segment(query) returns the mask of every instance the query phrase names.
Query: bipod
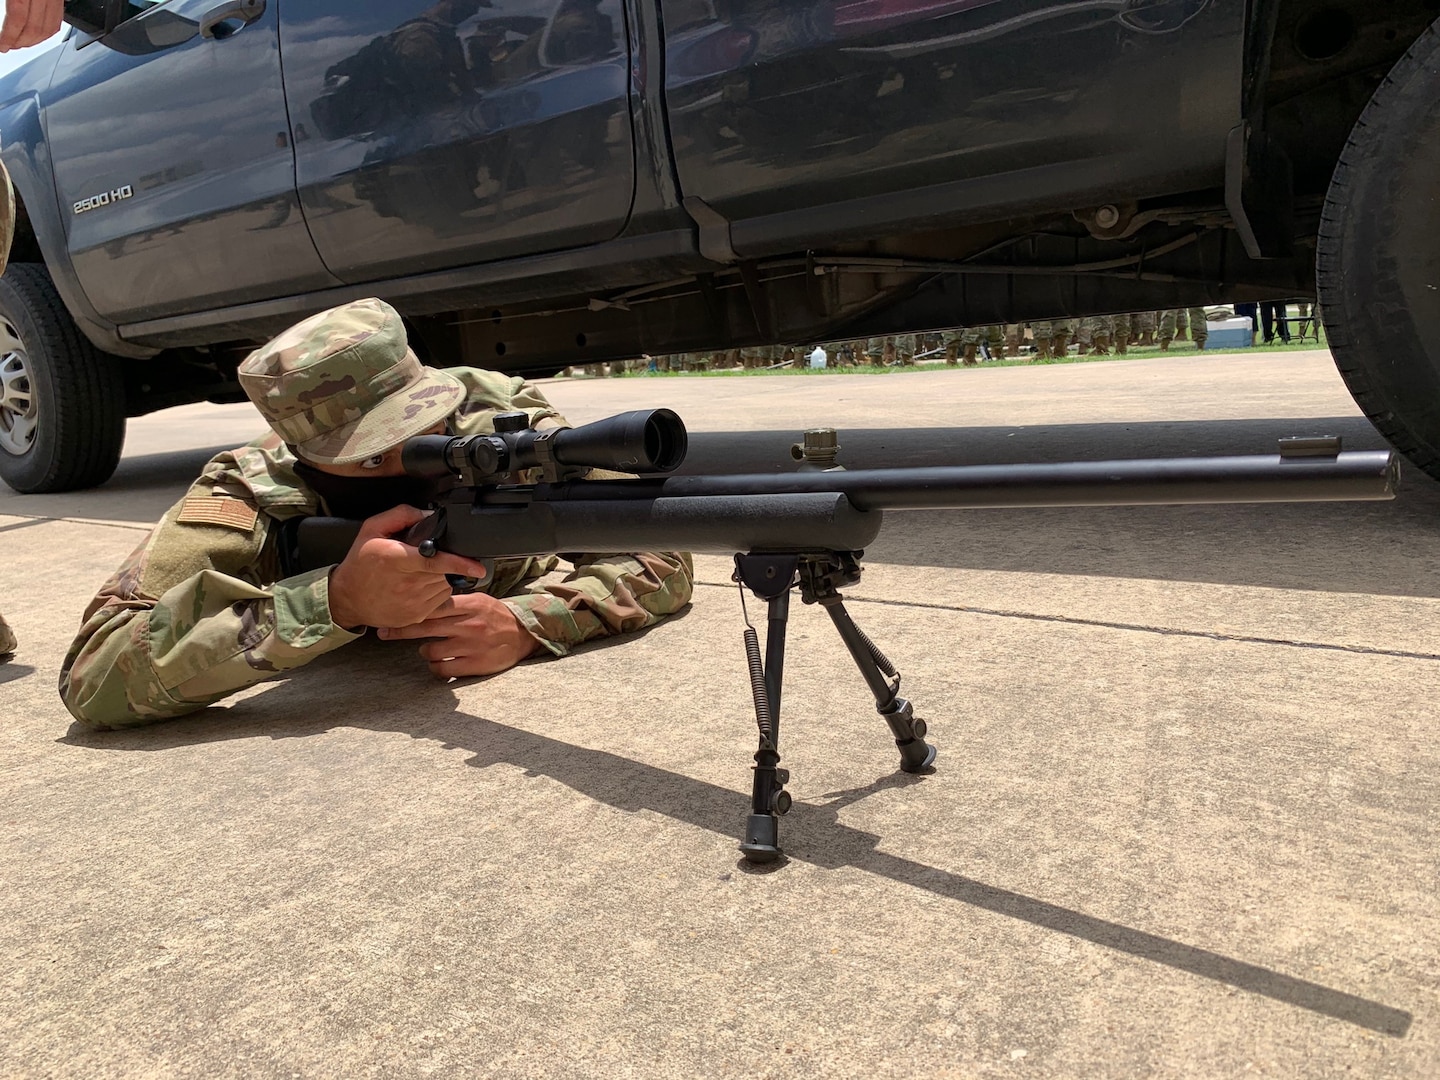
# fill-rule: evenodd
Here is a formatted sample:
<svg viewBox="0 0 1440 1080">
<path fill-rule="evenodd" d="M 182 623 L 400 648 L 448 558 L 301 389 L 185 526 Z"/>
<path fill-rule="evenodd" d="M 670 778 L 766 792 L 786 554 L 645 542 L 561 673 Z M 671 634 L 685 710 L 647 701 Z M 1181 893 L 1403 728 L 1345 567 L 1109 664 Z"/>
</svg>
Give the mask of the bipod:
<svg viewBox="0 0 1440 1080">
<path fill-rule="evenodd" d="M 936 749 L 924 741 L 928 729 L 923 719 L 915 717 L 912 703 L 898 694 L 901 678 L 896 668 L 849 616 L 839 589 L 861 580 L 860 552 L 828 552 L 820 553 L 736 554 L 734 580 L 740 584 L 743 612 L 745 587 L 769 604 L 765 654 L 762 662 L 757 633 L 746 612 L 745 646 L 759 735 L 753 775 L 752 805 L 740 849 L 747 860 L 756 863 L 772 862 L 782 854 L 778 842 L 778 820 L 791 808 L 792 798 L 785 790 L 789 771 L 779 767 L 779 725 L 786 634 L 791 591 L 798 587 L 803 603 L 823 606 L 874 696 L 877 711 L 889 726 L 900 752 L 902 772 L 923 773 L 935 761 Z"/>
</svg>

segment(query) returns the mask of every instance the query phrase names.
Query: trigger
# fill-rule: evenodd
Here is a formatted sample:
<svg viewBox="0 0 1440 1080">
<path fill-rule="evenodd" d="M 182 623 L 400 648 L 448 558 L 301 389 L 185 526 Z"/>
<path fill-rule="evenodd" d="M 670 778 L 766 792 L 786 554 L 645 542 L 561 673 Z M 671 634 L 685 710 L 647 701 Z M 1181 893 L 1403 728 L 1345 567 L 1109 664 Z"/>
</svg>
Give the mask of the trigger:
<svg viewBox="0 0 1440 1080">
<path fill-rule="evenodd" d="M 487 569 L 484 578 L 477 578 L 463 575 L 447 574 L 446 578 L 455 593 L 466 594 L 480 590 L 487 581 L 493 579 L 495 563 L 493 559 L 485 558 L 477 560 Z"/>
</svg>

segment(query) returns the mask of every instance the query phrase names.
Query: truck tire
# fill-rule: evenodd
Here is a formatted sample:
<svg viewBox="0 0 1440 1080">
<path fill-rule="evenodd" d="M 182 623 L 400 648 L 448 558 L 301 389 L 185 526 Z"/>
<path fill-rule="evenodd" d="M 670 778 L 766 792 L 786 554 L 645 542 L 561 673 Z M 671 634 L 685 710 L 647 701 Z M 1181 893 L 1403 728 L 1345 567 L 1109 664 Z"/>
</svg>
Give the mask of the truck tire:
<svg viewBox="0 0 1440 1080">
<path fill-rule="evenodd" d="M 12 264 L 0 279 L 0 478 L 20 494 L 59 492 L 99 485 L 109 479 L 116 468 L 124 440 L 126 416 L 124 380 L 116 359 L 96 349 L 79 331 L 64 306 L 45 267 L 36 263 Z"/>
<path fill-rule="evenodd" d="M 1440 25 L 1438 21 L 1422 34 L 1381 83 L 1354 126 L 1333 175 L 1323 211 L 1317 246 L 1317 289 L 1324 323 L 1339 371 L 1359 406 L 1396 449 L 1432 476 L 1440 478 Z"/>
</svg>

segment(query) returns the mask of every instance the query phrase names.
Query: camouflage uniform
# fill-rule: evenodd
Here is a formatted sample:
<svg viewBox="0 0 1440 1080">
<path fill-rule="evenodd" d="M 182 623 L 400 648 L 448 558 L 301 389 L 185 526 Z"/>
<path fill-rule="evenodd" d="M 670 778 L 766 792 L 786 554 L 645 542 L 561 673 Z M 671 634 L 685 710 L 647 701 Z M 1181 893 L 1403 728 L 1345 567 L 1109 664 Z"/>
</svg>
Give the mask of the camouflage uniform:
<svg viewBox="0 0 1440 1080">
<path fill-rule="evenodd" d="M 1093 350 L 1095 355 L 1108 355 L 1114 320 L 1105 316 L 1092 316 L 1080 320 L 1078 336 L 1079 352 L 1082 356 Z"/>
<path fill-rule="evenodd" d="M 775 346 L 753 346 L 741 348 L 739 352 L 740 365 L 743 369 L 752 370 L 767 367 L 776 361 L 779 353 Z"/>
<path fill-rule="evenodd" d="M 310 463 L 337 464 L 361 461 L 443 421 L 458 435 L 492 431 L 495 412 L 524 409 L 534 423 L 561 419 L 537 389 L 520 379 L 474 368 L 425 369 L 405 345 L 404 331 L 394 310 L 371 298 L 309 318 L 250 355 L 240 367 L 240 381 L 273 430 L 243 447 L 219 454 L 91 602 L 62 666 L 59 691 L 66 706 L 83 724 L 102 728 L 135 726 L 196 711 L 245 687 L 305 664 L 360 637 L 331 621 L 328 589 L 331 566 L 281 578 L 279 523 L 321 511 L 320 498 L 295 472 L 297 445 Z M 503 602 L 538 643 L 557 657 L 585 639 L 647 627 L 687 603 L 692 591 L 690 556 L 683 554 L 568 555 L 575 568 L 561 583 L 538 580 L 557 565 L 553 556 L 500 559 L 483 589 Z"/>
<path fill-rule="evenodd" d="M 1208 338 L 1208 320 L 1205 310 L 1200 307 L 1193 307 L 1188 309 L 1188 316 L 1190 336 L 1192 341 L 1198 349 L 1204 349 Z"/>
<path fill-rule="evenodd" d="M 1137 342 L 1138 346 L 1147 347 L 1153 345 L 1156 326 L 1156 315 L 1154 311 L 1145 311 L 1134 314 L 1134 328 L 1138 338 Z"/>
<path fill-rule="evenodd" d="M 858 363 L 885 366 L 899 365 L 904 366 L 913 366 L 916 350 L 916 334 L 900 334 L 859 340 L 855 344 Z"/>
<path fill-rule="evenodd" d="M 1186 329 L 1192 330 L 1197 347 L 1203 348 L 1208 335 L 1208 328 L 1203 308 L 1162 310 L 1158 321 L 1160 346 L 1162 350 L 1167 350 L 1174 339 L 1184 340 Z"/>
<path fill-rule="evenodd" d="M 9 655 L 13 654 L 17 647 L 18 643 L 14 633 L 6 622 L 2 614 L 0 614 L 0 660 L 8 659 Z"/>
<path fill-rule="evenodd" d="M 1132 322 L 1130 313 L 1123 313 L 1113 317 L 1112 328 L 1112 338 L 1116 354 L 1123 355 L 1128 352 L 1132 330 Z"/>
<path fill-rule="evenodd" d="M 1019 348 L 1022 335 L 1022 328 L 1020 324 L 1004 324 L 1004 350 L 1007 357 L 1014 358 L 1019 356 Z"/>
<path fill-rule="evenodd" d="M 1031 323 L 1033 338 L 1039 356 L 1043 358 L 1062 358 L 1067 354 L 1069 341 L 1076 329 L 1076 320 L 1056 320 L 1052 321 Z"/>
<path fill-rule="evenodd" d="M 979 363 L 978 349 L 982 333 L 988 335 L 996 328 L 986 327 L 958 327 L 946 331 L 941 335 L 945 350 L 945 361 L 948 366 L 954 366 L 961 361 L 966 366 L 973 366 Z"/>
</svg>

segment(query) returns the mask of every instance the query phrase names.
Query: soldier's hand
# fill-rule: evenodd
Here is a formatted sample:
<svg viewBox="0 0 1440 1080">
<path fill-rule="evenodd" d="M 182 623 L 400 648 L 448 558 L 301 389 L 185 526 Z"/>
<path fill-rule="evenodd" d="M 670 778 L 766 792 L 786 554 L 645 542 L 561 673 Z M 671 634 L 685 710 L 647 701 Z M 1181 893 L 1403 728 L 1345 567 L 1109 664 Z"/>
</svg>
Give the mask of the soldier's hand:
<svg viewBox="0 0 1440 1080">
<path fill-rule="evenodd" d="M 0 52 L 39 44 L 61 29 L 64 7 L 63 0 L 6 0 L 3 23 L 0 23 Z"/>
<path fill-rule="evenodd" d="M 402 505 L 365 520 L 345 559 L 331 570 L 329 580 L 329 600 L 332 622 L 345 628 L 410 626 L 449 609 L 452 591 L 446 573 L 482 579 L 487 571 L 481 563 L 444 551 L 429 559 L 420 555 L 418 549 L 395 538 L 426 517 L 428 512 Z"/>
<path fill-rule="evenodd" d="M 387 640 L 432 638 L 418 649 L 433 674 L 442 678 L 493 674 L 508 669 L 543 647 L 523 626 L 510 608 L 498 599 L 482 593 L 455 595 L 449 608 L 423 621 L 408 626 L 379 629 L 378 636 Z"/>
</svg>

